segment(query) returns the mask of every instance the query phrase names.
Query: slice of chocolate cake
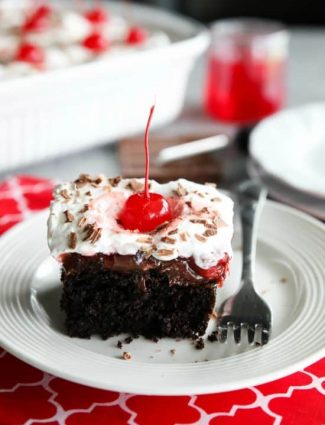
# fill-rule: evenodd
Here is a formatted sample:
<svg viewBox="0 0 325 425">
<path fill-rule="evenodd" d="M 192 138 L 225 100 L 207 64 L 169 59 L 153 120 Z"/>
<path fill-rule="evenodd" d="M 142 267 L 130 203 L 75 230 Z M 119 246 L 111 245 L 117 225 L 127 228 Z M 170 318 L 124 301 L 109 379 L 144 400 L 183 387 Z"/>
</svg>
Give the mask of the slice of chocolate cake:
<svg viewBox="0 0 325 425">
<path fill-rule="evenodd" d="M 70 336 L 87 338 L 94 334 L 99 334 L 104 338 L 121 333 L 140 334 L 150 338 L 167 336 L 174 337 L 195 337 L 204 333 L 215 305 L 217 285 L 221 285 L 228 273 L 231 250 L 233 202 L 211 185 L 201 185 L 182 179 L 164 184 L 150 181 L 150 191 L 160 195 L 167 203 L 168 213 L 160 211 L 164 221 L 161 225 L 154 224 L 154 229 L 144 231 L 137 229 L 149 228 L 147 219 L 154 220 L 153 211 L 138 215 L 138 228 L 130 230 L 126 223 L 128 218 L 125 209 L 133 195 L 143 191 L 144 179 L 108 179 L 103 176 L 94 178 L 83 174 L 76 182 L 62 184 L 55 189 L 48 225 L 48 240 L 52 255 L 62 264 L 63 291 L 61 305 L 66 315 L 66 328 Z"/>
</svg>

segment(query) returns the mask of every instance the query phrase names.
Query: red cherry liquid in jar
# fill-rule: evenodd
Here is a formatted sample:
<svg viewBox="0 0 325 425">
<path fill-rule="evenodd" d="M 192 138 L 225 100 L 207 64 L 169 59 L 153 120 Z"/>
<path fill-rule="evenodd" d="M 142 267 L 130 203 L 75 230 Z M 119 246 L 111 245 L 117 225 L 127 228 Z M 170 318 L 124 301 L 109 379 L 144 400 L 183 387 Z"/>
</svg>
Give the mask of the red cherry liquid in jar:
<svg viewBox="0 0 325 425">
<path fill-rule="evenodd" d="M 227 20 L 221 21 L 213 26 L 212 31 L 213 40 L 208 57 L 208 62 L 204 100 L 206 112 L 212 117 L 222 121 L 243 124 L 253 123 L 281 109 L 285 101 L 285 78 L 288 35 L 281 25 L 273 22 L 254 19 L 242 19 L 240 20 Z"/>
</svg>

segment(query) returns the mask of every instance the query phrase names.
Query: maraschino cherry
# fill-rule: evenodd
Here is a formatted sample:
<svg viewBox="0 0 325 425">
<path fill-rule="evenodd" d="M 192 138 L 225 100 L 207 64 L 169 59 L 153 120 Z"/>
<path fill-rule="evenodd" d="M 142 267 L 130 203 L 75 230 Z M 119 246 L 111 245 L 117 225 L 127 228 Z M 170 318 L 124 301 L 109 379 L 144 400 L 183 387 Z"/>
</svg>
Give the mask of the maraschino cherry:
<svg viewBox="0 0 325 425">
<path fill-rule="evenodd" d="M 137 230 L 141 232 L 149 232 L 154 230 L 159 226 L 172 219 L 172 215 L 168 201 L 160 194 L 149 192 L 149 149 L 148 145 L 149 131 L 150 124 L 154 110 L 154 106 L 151 106 L 149 117 L 147 124 L 145 134 L 145 154 L 146 158 L 145 177 L 145 185 L 144 192 L 137 193 L 130 196 L 127 200 L 119 216 L 119 221 L 125 229 L 132 230 Z"/>
<path fill-rule="evenodd" d="M 95 53 L 101 53 L 105 51 L 109 48 L 109 41 L 99 32 L 95 31 L 88 36 L 82 41 L 82 45 L 89 50 L 93 51 Z"/>
<path fill-rule="evenodd" d="M 95 25 L 101 25 L 106 23 L 109 19 L 108 15 L 105 9 L 99 6 L 90 9 L 84 13 L 85 18 L 91 23 Z"/>
<path fill-rule="evenodd" d="M 25 62 L 34 65 L 40 65 L 44 62 L 45 58 L 45 55 L 43 49 L 37 45 L 32 43 L 23 42 L 19 47 L 16 53 L 15 58 L 16 61 Z"/>
<path fill-rule="evenodd" d="M 46 30 L 50 25 L 50 17 L 52 12 L 52 8 L 46 4 L 42 4 L 34 9 L 26 18 L 25 22 L 23 24 L 22 28 L 23 32 L 40 32 Z"/>
<path fill-rule="evenodd" d="M 142 28 L 138 26 L 134 26 L 129 29 L 129 30 L 126 37 L 125 42 L 132 45 L 141 44 L 147 39 L 147 32 Z"/>
</svg>

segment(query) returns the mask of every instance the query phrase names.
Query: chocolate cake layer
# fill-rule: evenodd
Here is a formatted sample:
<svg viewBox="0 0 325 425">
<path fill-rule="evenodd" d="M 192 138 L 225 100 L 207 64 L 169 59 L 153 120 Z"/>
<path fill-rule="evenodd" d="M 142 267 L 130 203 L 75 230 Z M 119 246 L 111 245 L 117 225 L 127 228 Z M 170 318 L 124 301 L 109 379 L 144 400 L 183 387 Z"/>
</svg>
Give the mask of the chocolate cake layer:
<svg viewBox="0 0 325 425">
<path fill-rule="evenodd" d="M 132 335 L 140 334 L 149 338 L 166 336 L 173 337 L 193 337 L 204 334 L 210 315 L 213 311 L 215 303 L 217 280 L 211 281 L 205 279 L 197 274 L 190 268 L 188 260 L 180 259 L 164 262 L 149 258 L 145 258 L 141 255 L 131 256 L 124 256 L 118 255 L 108 256 L 101 254 L 89 257 L 74 253 L 64 255 L 62 276 L 63 290 L 61 305 L 66 314 L 66 325 L 69 335 L 84 338 L 96 333 L 105 338 L 121 333 L 128 333 Z"/>
</svg>

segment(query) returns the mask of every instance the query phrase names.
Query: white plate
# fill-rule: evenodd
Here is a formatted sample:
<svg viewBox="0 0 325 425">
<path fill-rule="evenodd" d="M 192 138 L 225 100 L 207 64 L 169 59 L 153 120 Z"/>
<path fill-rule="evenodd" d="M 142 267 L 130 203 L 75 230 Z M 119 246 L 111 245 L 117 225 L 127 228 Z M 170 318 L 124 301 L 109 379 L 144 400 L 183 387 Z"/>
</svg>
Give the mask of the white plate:
<svg viewBox="0 0 325 425">
<path fill-rule="evenodd" d="M 299 191 L 286 184 L 281 180 L 278 179 L 273 176 L 268 174 L 257 164 L 253 161 L 250 161 L 248 165 L 248 174 L 254 179 L 258 179 L 268 190 L 269 195 L 273 198 L 314 216 L 325 222 L 325 203 L 323 198 L 316 197 L 302 191 Z"/>
<path fill-rule="evenodd" d="M 316 196 L 325 198 L 325 103 L 312 104 L 287 110 L 276 114 L 262 121 L 253 131 L 250 138 L 250 154 L 264 169 L 268 173 L 282 180 L 296 189 L 307 192 Z"/>
<path fill-rule="evenodd" d="M 268 201 L 263 213 L 259 235 L 257 265 L 257 279 L 259 291 L 272 308 L 274 317 L 273 336 L 268 345 L 262 348 L 238 346 L 232 343 L 224 345 L 207 342 L 204 350 L 196 350 L 190 342 L 163 339 L 156 343 L 138 338 L 121 350 L 116 347 L 117 337 L 104 341 L 94 337 L 90 340 L 72 339 L 64 335 L 63 318 L 58 306 L 60 293 L 59 270 L 55 262 L 49 257 L 46 242 L 46 212 L 39 215 L 13 229 L 0 240 L 0 344 L 13 354 L 32 365 L 66 379 L 99 388 L 145 394 L 194 394 L 227 391 L 270 381 L 291 373 L 321 358 L 325 351 L 324 321 L 325 287 L 324 259 L 325 255 L 325 226 L 313 219 L 287 207 Z M 230 278 L 219 292 L 219 302 L 233 292 L 238 284 L 240 272 L 240 246 L 237 233 L 234 242 L 235 254 Z M 123 350 L 131 352 L 133 357 L 130 361 L 120 360 Z M 175 355 L 171 355 L 170 349 L 176 349 Z"/>
</svg>

